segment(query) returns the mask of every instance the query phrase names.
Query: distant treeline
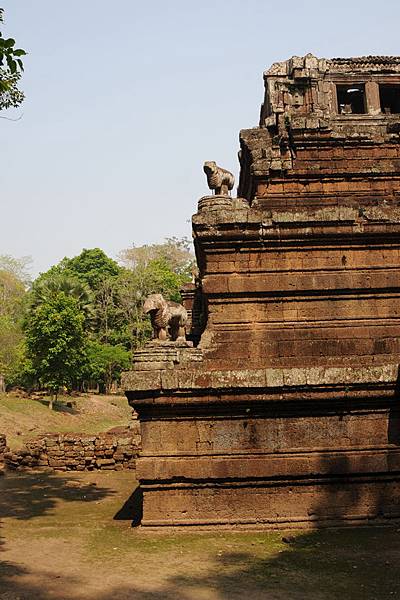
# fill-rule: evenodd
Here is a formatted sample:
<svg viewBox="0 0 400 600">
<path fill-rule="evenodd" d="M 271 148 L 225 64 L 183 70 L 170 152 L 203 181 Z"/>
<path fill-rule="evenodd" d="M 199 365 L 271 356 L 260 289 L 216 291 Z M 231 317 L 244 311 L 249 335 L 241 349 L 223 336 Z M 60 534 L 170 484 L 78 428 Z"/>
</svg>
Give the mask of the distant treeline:
<svg viewBox="0 0 400 600">
<path fill-rule="evenodd" d="M 99 248 L 85 249 L 76 257 L 64 259 L 30 283 L 27 273 L 27 260 L 0 255 L 0 392 L 6 388 L 43 389 L 56 396 L 60 391 L 83 390 L 95 387 L 103 392 L 108 392 L 114 382 L 119 380 L 121 371 L 130 367 L 132 351 L 151 337 L 151 327 L 142 310 L 144 299 L 151 293 L 162 293 L 166 298 L 180 301 L 179 291 L 183 284 L 191 280 L 193 267 L 193 257 L 188 239 L 168 238 L 164 243 L 131 248 L 121 251 L 118 263 L 110 258 Z"/>
</svg>

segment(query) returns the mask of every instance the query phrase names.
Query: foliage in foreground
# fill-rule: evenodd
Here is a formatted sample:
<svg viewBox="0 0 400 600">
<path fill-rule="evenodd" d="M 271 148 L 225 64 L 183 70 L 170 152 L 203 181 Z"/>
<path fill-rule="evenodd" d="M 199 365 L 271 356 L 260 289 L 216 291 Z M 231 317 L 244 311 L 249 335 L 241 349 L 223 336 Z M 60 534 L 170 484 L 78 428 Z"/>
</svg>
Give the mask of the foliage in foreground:
<svg viewBox="0 0 400 600">
<path fill-rule="evenodd" d="M 27 54 L 23 49 L 16 47 L 16 41 L 12 38 L 4 38 L 0 31 L 0 111 L 12 107 L 16 108 L 24 101 L 24 93 L 17 87 L 23 70 L 23 64 L 22 57 Z M 0 23 L 3 23 L 3 17 L 4 9 L 0 8 Z"/>
</svg>

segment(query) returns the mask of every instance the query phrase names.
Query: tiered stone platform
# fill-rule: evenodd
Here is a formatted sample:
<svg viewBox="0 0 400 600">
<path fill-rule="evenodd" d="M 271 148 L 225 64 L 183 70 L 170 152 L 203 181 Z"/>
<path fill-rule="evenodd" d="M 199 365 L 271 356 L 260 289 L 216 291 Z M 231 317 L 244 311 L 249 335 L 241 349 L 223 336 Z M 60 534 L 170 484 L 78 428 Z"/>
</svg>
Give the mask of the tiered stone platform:
<svg viewBox="0 0 400 600">
<path fill-rule="evenodd" d="M 200 338 L 199 346 L 153 343 L 135 355 L 133 370 L 123 376 L 127 397 L 139 415 L 143 449 L 136 465 L 143 494 L 143 525 L 224 525 L 290 527 L 353 523 L 381 523 L 400 518 L 400 410 L 398 388 L 398 369 L 400 354 L 400 122 L 395 103 L 385 91 L 389 84 L 400 92 L 400 59 L 391 57 L 324 60 L 309 56 L 274 65 L 265 75 L 266 94 L 259 127 L 241 132 L 241 170 L 238 199 L 212 195 L 201 199 L 192 223 L 199 274 L 193 325 Z M 346 90 L 359 89 L 360 99 L 341 105 Z M 190 304 L 190 292 L 185 290 L 185 304 Z"/>
</svg>

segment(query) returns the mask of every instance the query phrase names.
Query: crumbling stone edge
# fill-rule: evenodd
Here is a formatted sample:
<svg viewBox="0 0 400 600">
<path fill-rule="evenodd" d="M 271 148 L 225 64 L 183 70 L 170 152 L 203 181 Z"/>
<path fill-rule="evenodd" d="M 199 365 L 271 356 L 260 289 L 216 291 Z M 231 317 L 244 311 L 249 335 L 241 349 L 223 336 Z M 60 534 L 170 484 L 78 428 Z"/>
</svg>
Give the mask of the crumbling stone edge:
<svg viewBox="0 0 400 600">
<path fill-rule="evenodd" d="M 49 468 L 59 471 L 123 470 L 128 469 L 135 469 L 137 456 L 140 449 L 140 439 L 139 424 L 135 422 L 134 427 L 125 427 L 115 428 L 109 431 L 91 435 L 75 433 L 57 433 L 45 434 L 28 441 L 21 450 L 13 451 L 7 448 L 5 435 L 0 434 L 0 470 L 3 458 L 4 466 L 10 470 L 22 470 L 28 468 L 42 469 Z"/>
<path fill-rule="evenodd" d="M 4 455 L 10 450 L 7 446 L 6 438 L 5 434 L 0 433 L 0 476 L 3 472 L 4 468 Z"/>
</svg>

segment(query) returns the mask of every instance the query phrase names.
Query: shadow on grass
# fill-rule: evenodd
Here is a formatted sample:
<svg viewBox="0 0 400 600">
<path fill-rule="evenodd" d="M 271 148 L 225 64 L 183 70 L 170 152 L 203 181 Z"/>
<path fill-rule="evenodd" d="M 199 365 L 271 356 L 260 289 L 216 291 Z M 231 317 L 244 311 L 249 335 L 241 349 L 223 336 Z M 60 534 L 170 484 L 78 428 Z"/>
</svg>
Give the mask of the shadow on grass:
<svg viewBox="0 0 400 600">
<path fill-rule="evenodd" d="M 91 564 L 92 580 L 99 585 L 96 592 L 87 590 L 83 571 L 73 578 L 54 571 L 52 576 L 41 570 L 40 563 L 31 574 L 24 567 L 8 562 L 0 563 L 0 600 L 198 600 L 346 600 L 388 600 L 400 597 L 400 578 L 397 571 L 400 560 L 400 529 L 398 525 L 378 528 L 354 527 L 343 529 L 319 529 L 291 534 L 249 533 L 237 534 L 229 541 L 229 534 L 205 535 L 203 544 L 189 544 L 183 535 L 171 534 L 171 543 L 163 547 L 154 539 L 155 552 L 138 551 L 129 545 L 133 560 L 121 553 L 121 565 L 117 561 L 111 566 L 102 558 Z M 307 503 L 309 516 L 319 520 L 316 526 L 366 514 L 381 522 L 400 515 L 400 504 L 395 486 L 396 478 L 388 471 L 380 474 L 368 469 L 367 456 L 363 457 L 363 471 L 354 476 L 353 459 L 343 454 L 334 453 L 321 459 L 313 486 L 307 485 L 297 494 L 298 510 L 302 510 L 301 500 Z M 0 517 L 28 520 L 55 510 L 58 500 L 90 502 L 103 499 L 110 491 L 87 485 L 72 489 L 67 486 L 68 478 L 45 473 L 29 474 L 9 478 L 4 490 L 0 479 Z M 140 522 L 142 501 L 140 489 L 136 489 L 115 516 L 114 521 Z M 399 416 L 397 407 L 389 415 L 388 434 L 389 442 L 398 446 Z M 389 466 L 393 456 L 387 451 L 386 460 Z M 314 500 L 307 500 L 306 493 L 312 493 Z M 291 501 L 288 490 L 286 510 Z M 162 568 L 163 575 L 158 575 L 158 567 Z"/>
<path fill-rule="evenodd" d="M 38 569 L 34 576 L 42 581 L 41 586 L 24 583 L 26 572 L 15 565 L 5 565 L 8 578 L 15 581 L 12 588 L 13 595 L 3 596 L 7 600 L 98 600 L 192 600 L 197 599 L 230 600 L 387 600 L 400 597 L 400 579 L 397 573 L 397 567 L 400 555 L 400 534 L 393 529 L 357 529 L 314 531 L 296 535 L 290 544 L 280 544 L 271 552 L 268 534 L 243 534 L 252 550 L 238 552 L 227 550 L 220 552 L 209 550 L 207 568 L 202 568 L 202 554 L 194 554 L 193 559 L 198 558 L 199 564 L 192 566 L 188 574 L 174 575 L 180 568 L 174 561 L 177 549 L 171 548 L 159 555 L 159 564 L 167 562 L 172 572 L 163 579 L 157 579 L 157 566 L 150 562 L 147 567 L 147 582 L 139 584 L 135 582 L 137 572 L 142 571 L 148 560 L 146 553 L 141 557 L 140 562 L 120 572 L 120 584 L 103 587 L 103 591 L 89 592 L 85 587 L 84 579 L 63 576 L 58 590 L 54 580 L 61 575 L 56 573 L 51 577 Z M 204 546 L 213 545 L 210 541 L 205 537 Z M 0 587 L 0 599 L 3 591 L 9 588 Z M 227 534 L 224 538 L 234 545 Z M 183 545 L 189 553 L 189 545 Z M 0 566 L 0 581 L 3 574 Z M 173 555 L 169 564 L 171 551 Z M 98 563 L 97 570 L 102 568 Z"/>
<path fill-rule="evenodd" d="M 143 493 L 139 486 L 135 488 L 135 489 L 131 495 L 118 512 L 114 515 L 114 520 L 121 521 L 130 521 L 132 527 L 136 527 L 140 525 L 143 515 Z"/>
<path fill-rule="evenodd" d="M 156 589 L 147 590 L 139 586 L 121 585 L 100 596 L 96 600 L 165 600 L 207 598 L 222 600 L 306 600 L 388 600 L 400 597 L 400 579 L 397 574 L 397 566 L 400 554 L 399 534 L 392 532 L 372 536 L 372 530 L 351 529 L 347 531 L 329 532 L 316 531 L 302 534 L 286 549 L 281 550 L 273 556 L 256 557 L 250 552 L 228 552 L 215 558 L 207 575 L 192 574 L 185 576 L 171 576 L 165 584 Z M 382 552 L 382 543 L 392 545 L 390 552 Z"/>
<path fill-rule="evenodd" d="M 65 413 L 73 415 L 79 414 L 79 411 L 74 400 L 70 400 L 64 401 L 56 400 L 58 401 L 54 401 L 52 411 L 60 413 Z M 42 399 L 35 399 L 35 401 L 50 409 L 49 407 L 50 401 L 44 398 Z"/>
<path fill-rule="evenodd" d="M 55 508 L 57 501 L 61 500 L 65 502 L 74 501 L 92 502 L 100 500 L 113 492 L 105 488 L 100 488 L 94 485 L 88 484 L 70 486 L 70 479 L 66 476 L 57 475 L 45 471 L 26 472 L 15 474 L 8 474 L 0 480 L 0 519 L 8 517 L 24 520 L 28 520 L 48 513 Z"/>
<path fill-rule="evenodd" d="M 113 491 L 90 484 L 79 484 L 74 479 L 74 485 L 70 486 L 70 479 L 66 476 L 62 476 L 43 471 L 37 472 L 28 471 L 16 474 L 11 472 L 0 478 L 0 552 L 6 551 L 6 541 L 1 534 L 1 520 L 7 518 L 27 521 L 50 513 L 55 510 L 58 501 L 69 502 L 91 502 L 98 501 L 113 493 Z M 8 561 L 0 561 L 0 600 L 39 599 L 47 599 L 46 593 L 41 589 L 32 588 L 22 583 L 18 582 L 18 578 L 29 574 L 24 567 Z"/>
<path fill-rule="evenodd" d="M 75 576 L 67 576 L 61 571 L 45 572 L 40 562 L 31 573 L 25 567 L 8 562 L 0 562 L 0 600 L 184 600 L 248 600 L 387 600 L 400 597 L 400 579 L 397 574 L 400 561 L 400 529 L 395 527 L 377 528 L 357 527 L 334 530 L 330 529 L 287 533 L 270 532 L 218 533 L 195 536 L 176 533 L 166 537 L 153 534 L 151 546 L 146 548 L 139 540 L 137 549 L 130 543 L 126 552 L 132 552 L 132 558 L 122 550 L 121 564 L 107 565 L 107 541 L 105 541 L 105 561 L 100 558 L 89 568 L 89 578 L 101 585 L 96 592 L 87 589 L 88 570 L 84 570 Z M 32 474 L 25 478 L 13 478 L 0 502 L 2 516 L 12 516 L 18 519 L 33 519 L 52 510 L 59 498 L 65 501 L 94 501 L 105 497 L 109 491 L 84 485 L 77 489 L 64 488 L 67 478 L 39 475 L 40 481 Z M 114 519 L 130 521 L 137 498 L 134 494 Z M 30 494 L 35 499 L 42 491 L 45 497 L 30 503 Z M 164 575 L 158 575 L 158 567 L 162 568 Z M 30 484 L 32 491 L 21 489 Z M 113 582 L 106 583 L 113 573 Z"/>
</svg>

